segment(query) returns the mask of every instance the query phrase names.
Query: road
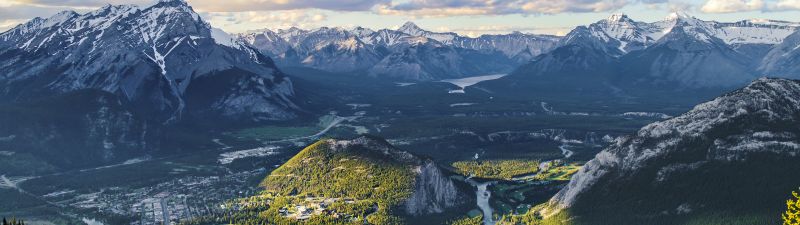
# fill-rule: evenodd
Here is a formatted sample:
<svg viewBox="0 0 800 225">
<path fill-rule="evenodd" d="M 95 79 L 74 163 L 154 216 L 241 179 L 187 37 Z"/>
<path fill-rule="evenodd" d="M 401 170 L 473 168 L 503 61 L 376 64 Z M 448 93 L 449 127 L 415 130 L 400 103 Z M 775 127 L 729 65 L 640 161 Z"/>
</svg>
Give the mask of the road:
<svg viewBox="0 0 800 225">
<path fill-rule="evenodd" d="M 280 140 L 268 142 L 269 143 L 276 143 L 291 142 L 310 139 L 314 139 L 318 138 L 326 133 L 331 129 L 345 121 L 347 121 L 351 122 L 361 117 L 362 116 L 358 116 L 340 117 L 338 116 L 332 120 L 324 129 L 315 134 L 309 136 L 294 138 Z"/>
</svg>

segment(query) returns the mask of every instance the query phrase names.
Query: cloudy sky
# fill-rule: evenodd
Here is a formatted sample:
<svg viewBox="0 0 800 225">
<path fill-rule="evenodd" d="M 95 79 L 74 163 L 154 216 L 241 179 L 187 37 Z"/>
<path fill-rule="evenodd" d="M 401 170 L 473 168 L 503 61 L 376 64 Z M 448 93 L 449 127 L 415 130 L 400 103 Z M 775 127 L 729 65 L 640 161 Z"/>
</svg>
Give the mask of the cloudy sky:
<svg viewBox="0 0 800 225">
<path fill-rule="evenodd" d="M 189 4 L 214 26 L 230 32 L 243 32 L 249 30 L 265 28 L 287 28 L 293 26 L 304 28 L 314 28 L 322 26 L 339 26 L 346 27 L 361 26 L 376 29 L 398 27 L 406 21 L 412 21 L 426 29 L 437 31 L 451 31 L 472 36 L 488 33 L 506 33 L 514 31 L 549 34 L 564 34 L 576 26 L 590 23 L 605 18 L 611 13 L 620 12 L 625 13 L 635 20 L 646 21 L 660 20 L 672 11 L 684 11 L 704 20 L 731 21 L 754 18 L 784 20 L 800 22 L 800 0 L 223 0 L 187 0 Z M 154 0 L 0 0 L 0 31 L 6 30 L 35 17 L 47 17 L 60 11 L 67 10 L 86 12 L 107 4 L 134 4 L 145 6 L 153 4 Z"/>
</svg>

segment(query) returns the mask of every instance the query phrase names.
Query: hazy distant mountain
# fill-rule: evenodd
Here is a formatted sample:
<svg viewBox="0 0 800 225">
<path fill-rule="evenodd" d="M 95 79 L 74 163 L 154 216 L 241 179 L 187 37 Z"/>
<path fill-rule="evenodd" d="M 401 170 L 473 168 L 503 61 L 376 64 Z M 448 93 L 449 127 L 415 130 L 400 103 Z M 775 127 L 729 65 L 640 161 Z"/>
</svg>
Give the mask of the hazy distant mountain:
<svg viewBox="0 0 800 225">
<path fill-rule="evenodd" d="M 397 50 L 386 57 L 369 70 L 369 75 L 377 77 L 389 77 L 401 80 L 418 81 L 425 81 L 449 78 L 456 78 L 474 75 L 489 74 L 501 71 L 508 71 L 514 68 L 502 60 L 497 60 L 503 58 L 502 53 L 497 52 L 493 54 L 478 52 L 474 50 L 464 49 L 457 48 L 445 45 L 430 39 L 422 38 L 419 42 Z"/>
<path fill-rule="evenodd" d="M 800 81 L 762 78 L 741 89 L 700 105 L 678 117 L 648 125 L 629 137 L 622 137 L 586 164 L 571 180 L 567 186 L 551 199 L 550 205 L 555 211 L 543 212 L 548 215 L 561 211 L 563 215 L 576 218 L 575 224 L 674 224 L 689 221 L 704 221 L 716 224 L 727 224 L 747 218 L 752 224 L 769 224 L 780 223 L 780 217 L 773 213 L 781 211 L 786 193 L 797 188 L 797 182 L 791 177 L 796 177 L 800 158 L 800 144 L 797 140 L 800 133 Z"/>
<path fill-rule="evenodd" d="M 383 29 L 376 31 L 360 27 L 349 29 L 324 27 L 312 30 L 303 30 L 295 28 L 274 31 L 265 30 L 241 34 L 239 38 L 265 53 L 274 57 L 280 65 L 291 66 L 304 66 L 334 72 L 351 72 L 368 71 L 367 74 L 385 76 L 405 80 L 427 80 L 506 72 L 538 55 L 548 51 L 553 48 L 558 40 L 556 36 L 523 34 L 518 32 L 505 35 L 485 35 L 475 38 L 461 36 L 450 32 L 443 33 L 427 31 L 408 21 L 397 30 Z M 464 64 L 465 59 L 480 59 L 487 60 L 493 64 L 477 68 L 472 64 Z M 437 46 L 442 51 L 416 51 L 419 47 L 429 43 Z M 418 65 L 413 58 L 424 58 L 436 60 L 423 62 L 428 65 Z M 432 54 L 424 57 L 418 54 Z M 397 61 L 399 65 L 389 65 Z"/>
</svg>

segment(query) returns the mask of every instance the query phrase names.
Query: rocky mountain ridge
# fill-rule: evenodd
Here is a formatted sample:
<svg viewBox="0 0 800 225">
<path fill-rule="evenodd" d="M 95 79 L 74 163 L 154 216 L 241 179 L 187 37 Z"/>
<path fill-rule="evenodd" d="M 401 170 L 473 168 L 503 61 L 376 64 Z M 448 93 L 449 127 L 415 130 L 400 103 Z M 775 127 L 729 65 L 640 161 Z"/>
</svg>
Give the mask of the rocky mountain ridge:
<svg viewBox="0 0 800 225">
<path fill-rule="evenodd" d="M 367 28 L 357 27 L 352 29 L 323 27 L 311 30 L 304 30 L 297 28 L 281 29 L 274 31 L 266 29 L 239 35 L 240 39 L 276 59 L 279 64 L 289 66 L 304 66 L 334 72 L 364 72 L 373 76 L 386 76 L 403 80 L 431 80 L 507 72 L 520 63 L 527 61 L 534 56 L 550 50 L 556 44 L 557 36 L 523 34 L 518 32 L 506 35 L 485 35 L 475 38 L 460 36 L 454 33 L 441 33 L 424 30 L 413 23 L 407 22 L 397 30 L 383 29 L 376 31 Z M 485 69 L 470 66 L 475 59 L 493 62 L 496 66 Z"/>
<path fill-rule="evenodd" d="M 639 215 L 650 213 L 659 214 L 661 209 L 665 215 L 680 215 L 707 208 L 720 210 L 749 209 L 753 212 L 760 212 L 761 203 L 778 202 L 782 198 L 774 188 L 792 190 L 794 184 L 781 178 L 793 168 L 800 155 L 800 145 L 797 138 L 800 133 L 796 126 L 800 121 L 800 81 L 762 78 L 741 89 L 697 106 L 692 110 L 680 116 L 645 126 L 634 135 L 619 138 L 585 165 L 571 180 L 568 185 L 550 200 L 547 216 L 567 209 L 578 214 L 588 212 L 580 210 L 602 201 L 621 210 L 645 204 L 640 197 L 657 193 L 659 197 L 646 198 L 660 203 L 659 207 L 646 207 L 648 211 L 640 210 L 624 211 Z M 739 195 L 742 199 L 728 201 L 716 186 L 746 183 L 735 188 L 760 198 L 756 200 Z M 615 195 L 628 195 L 640 202 L 629 202 L 627 197 L 610 200 Z M 676 193 L 685 188 L 692 188 L 697 194 Z M 716 208 L 719 203 L 724 203 L 728 207 Z M 635 216 L 622 220 L 632 222 Z M 670 199 L 662 201 L 655 199 Z"/>
<path fill-rule="evenodd" d="M 275 67 L 271 60 L 246 45 L 240 43 L 224 32 L 211 26 L 200 18 L 187 3 L 181 0 L 164 0 L 150 7 L 144 8 L 127 5 L 114 6 L 110 5 L 82 15 L 71 11 L 66 11 L 45 19 L 37 18 L 0 34 L 0 54 L 4 59 L 1 65 L 4 73 L 0 74 L 0 83 L 3 87 L 2 100 L 13 101 L 51 94 L 58 94 L 85 89 L 97 89 L 116 94 L 130 102 L 147 115 L 168 123 L 179 121 L 184 114 L 192 114 L 196 112 L 187 112 L 187 99 L 192 98 L 190 90 L 194 81 L 201 79 L 215 79 L 209 74 L 234 73 L 240 75 L 239 80 L 227 87 L 237 91 L 208 97 L 215 98 L 211 106 L 213 113 L 228 118 L 250 120 L 281 120 L 295 117 L 293 110 L 297 108 L 291 100 L 294 93 L 290 80 Z M 246 98 L 254 105 L 247 106 L 237 103 Z"/>
</svg>

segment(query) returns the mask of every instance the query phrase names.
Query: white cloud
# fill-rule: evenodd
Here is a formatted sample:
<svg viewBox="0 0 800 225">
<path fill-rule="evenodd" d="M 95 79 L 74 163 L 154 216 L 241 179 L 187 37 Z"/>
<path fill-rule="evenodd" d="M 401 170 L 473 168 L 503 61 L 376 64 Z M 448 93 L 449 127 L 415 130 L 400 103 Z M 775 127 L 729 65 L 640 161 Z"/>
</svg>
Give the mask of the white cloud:
<svg viewBox="0 0 800 225">
<path fill-rule="evenodd" d="M 18 25 L 25 22 L 25 20 L 17 20 L 11 19 L 13 20 L 0 20 L 0 32 L 3 32 L 12 28 Z"/>
<path fill-rule="evenodd" d="M 240 12 L 220 12 L 202 13 L 203 17 L 215 27 L 224 27 L 229 32 L 243 32 L 250 29 L 257 28 L 286 28 L 291 27 L 308 28 L 319 27 L 321 23 L 327 20 L 328 16 L 327 14 L 313 10 L 281 10 L 279 11 L 262 11 Z"/>
<path fill-rule="evenodd" d="M 155 2 L 155 0 L 0 0 L 1 1 L 13 2 L 17 4 L 21 4 L 37 6 L 44 7 L 61 7 L 84 8 L 94 8 L 109 4 L 117 5 L 122 4 L 148 5 Z"/>
<path fill-rule="evenodd" d="M 775 4 L 769 7 L 772 10 L 776 10 L 780 11 L 787 10 L 800 10 L 800 0 L 780 0 Z"/>
<path fill-rule="evenodd" d="M 730 13 L 739 12 L 754 11 L 763 10 L 767 4 L 762 0 L 709 0 L 701 7 L 701 11 L 708 13 Z"/>
<path fill-rule="evenodd" d="M 226 0 L 222 1 L 218 0 L 188 0 L 188 3 L 200 11 L 217 12 L 239 12 L 254 11 L 277 10 L 312 9 L 321 9 L 339 11 L 368 11 L 380 4 L 386 4 L 392 0 Z"/>
<path fill-rule="evenodd" d="M 526 33 L 548 34 L 557 35 L 562 35 L 562 36 L 574 28 L 575 27 L 547 27 L 525 26 L 494 25 L 481 25 L 483 26 L 467 27 L 437 27 L 432 30 L 442 32 L 453 32 L 472 37 L 477 37 L 486 34 L 507 34 L 516 31 Z"/>
<path fill-rule="evenodd" d="M 378 14 L 401 15 L 407 15 L 417 17 L 438 17 L 472 15 L 492 15 L 515 14 L 554 14 L 566 12 L 605 12 L 619 9 L 630 3 L 628 0 L 411 0 L 406 2 L 385 4 L 377 7 Z M 646 0 L 641 1 L 648 4 L 664 2 L 661 0 Z"/>
<path fill-rule="evenodd" d="M 20 4 L 16 4 L 12 2 L 6 2 L 0 5 L 0 20 L 19 19 L 30 19 L 34 17 L 41 17 L 45 18 L 64 10 L 69 10 L 73 8 L 67 7 L 47 7 L 31 5 Z"/>
</svg>

